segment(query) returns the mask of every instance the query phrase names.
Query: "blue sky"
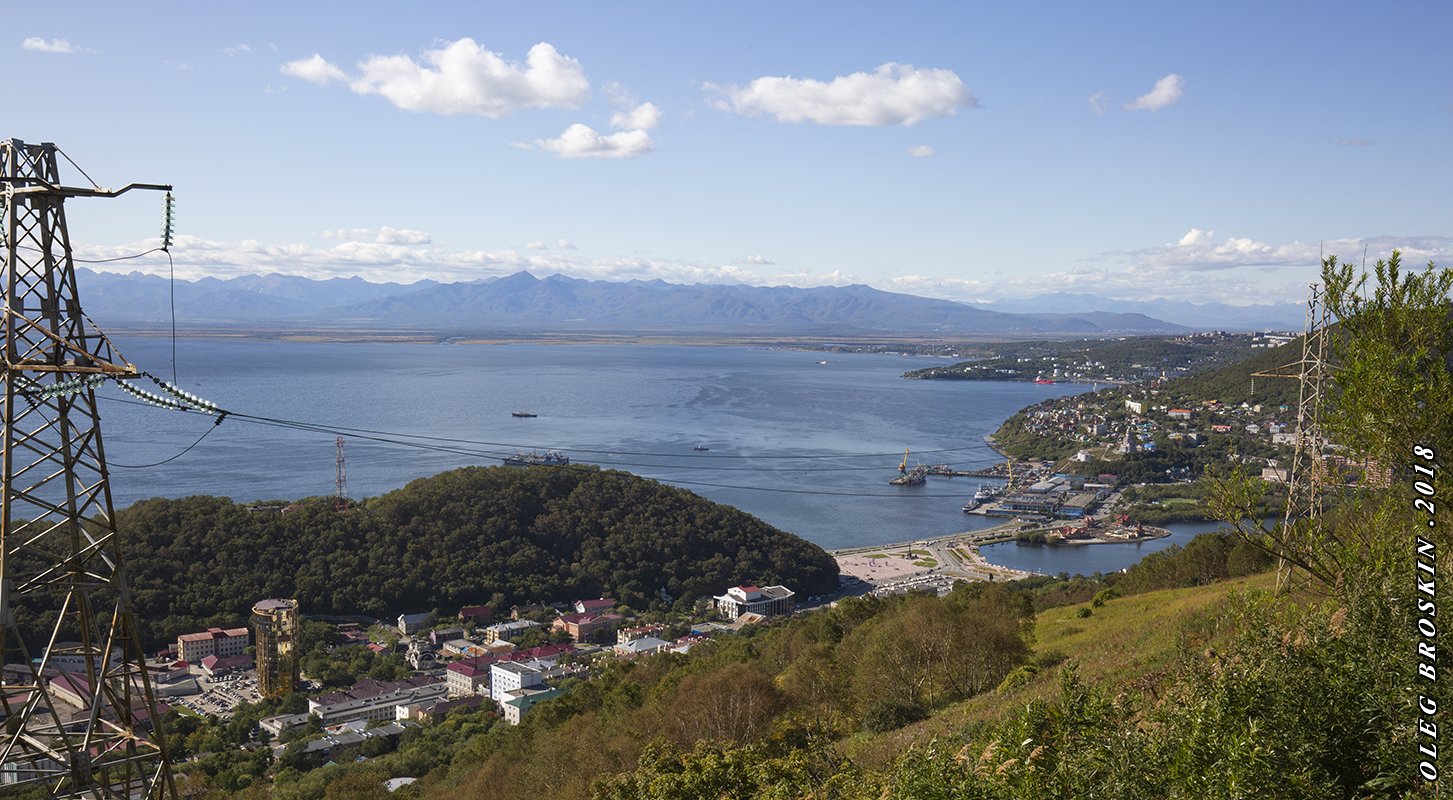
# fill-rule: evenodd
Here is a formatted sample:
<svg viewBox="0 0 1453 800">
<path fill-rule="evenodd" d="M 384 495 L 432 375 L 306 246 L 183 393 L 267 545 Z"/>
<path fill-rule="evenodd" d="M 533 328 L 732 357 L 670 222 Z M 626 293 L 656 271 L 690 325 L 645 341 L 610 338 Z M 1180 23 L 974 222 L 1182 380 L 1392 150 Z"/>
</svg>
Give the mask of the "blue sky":
<svg viewBox="0 0 1453 800">
<path fill-rule="evenodd" d="M 1402 247 L 1412 262 L 1453 263 L 1453 55 L 1453 13 L 1446 4 L 1221 3 L 1193 8 L 1161 3 L 877 4 L 841 3 L 633 4 L 158 4 L 145 10 L 98 3 L 11 7 L 0 52 L 9 95 L 0 136 L 55 142 L 103 185 L 157 180 L 177 185 L 179 274 L 187 277 L 272 272 L 404 281 L 481 279 L 526 269 L 589 278 L 804 285 L 856 284 L 969 301 L 1061 291 L 1245 303 L 1300 299 L 1315 276 L 1318 247 L 1352 258 Z M 120 255 L 156 244 L 159 197 L 68 203 L 73 238 L 86 255 Z M 118 269 L 164 270 L 155 258 L 119 263 Z"/>
</svg>

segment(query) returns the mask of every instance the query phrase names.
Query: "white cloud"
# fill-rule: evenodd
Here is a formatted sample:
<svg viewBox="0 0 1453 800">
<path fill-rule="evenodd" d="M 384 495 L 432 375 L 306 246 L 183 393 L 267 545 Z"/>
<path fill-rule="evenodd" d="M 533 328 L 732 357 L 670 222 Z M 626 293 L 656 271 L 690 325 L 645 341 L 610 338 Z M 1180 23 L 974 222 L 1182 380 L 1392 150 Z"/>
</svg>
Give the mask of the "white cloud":
<svg viewBox="0 0 1453 800">
<path fill-rule="evenodd" d="M 1183 247 L 1200 245 L 1209 243 L 1211 241 L 1214 231 L 1210 230 L 1203 230 L 1193 227 L 1180 239 L 1178 244 Z"/>
<path fill-rule="evenodd" d="M 609 81 L 602 85 L 602 90 L 611 104 L 616 107 L 627 108 L 636 104 L 635 97 L 620 83 L 616 81 Z"/>
<path fill-rule="evenodd" d="M 319 54 L 315 53 L 312 57 L 286 62 L 281 67 L 281 73 L 303 79 L 319 85 L 325 85 L 334 81 L 346 81 L 346 75 L 340 68 L 328 62 Z"/>
<path fill-rule="evenodd" d="M 859 72 L 837 77 L 830 82 L 786 77 L 761 77 L 744 87 L 706 85 L 726 95 L 718 107 L 744 115 L 768 114 L 782 122 L 864 126 L 911 125 L 929 118 L 955 115 L 959 108 L 978 106 L 977 100 L 954 71 L 946 69 L 918 69 L 910 65 L 888 63 L 877 68 L 873 73 Z"/>
<path fill-rule="evenodd" d="M 1368 147 L 1374 144 L 1372 141 L 1361 137 L 1346 137 L 1338 140 L 1337 145 L 1344 147 Z"/>
<path fill-rule="evenodd" d="M 254 51 L 247 43 L 242 43 L 237 45 L 222 48 L 221 52 L 230 58 L 242 54 L 250 54 Z"/>
<path fill-rule="evenodd" d="M 1089 97 L 1089 103 L 1093 112 L 1097 115 L 1103 116 L 1105 112 L 1106 93 L 1103 91 L 1097 91 Z"/>
<path fill-rule="evenodd" d="M 618 112 L 612 115 L 610 123 L 614 128 L 632 130 L 647 130 L 654 129 L 660 122 L 662 114 L 658 107 L 649 102 L 645 102 L 628 111 Z"/>
<path fill-rule="evenodd" d="M 1405 263 L 1417 265 L 1432 261 L 1442 264 L 1453 263 L 1453 236 L 1379 236 L 1356 239 L 1333 239 L 1317 242 L 1268 243 L 1245 237 L 1228 237 L 1217 243 L 1210 232 L 1193 228 L 1176 243 L 1144 248 L 1112 251 L 1103 255 L 1126 259 L 1133 267 L 1154 270 L 1163 275 L 1174 274 L 1206 287 L 1208 272 L 1223 272 L 1246 269 L 1266 274 L 1268 268 L 1293 270 L 1306 269 L 1309 279 L 1314 279 L 1322 255 L 1335 255 L 1342 259 L 1360 260 L 1365 247 L 1374 258 L 1385 258 L 1394 249 L 1401 250 Z"/>
<path fill-rule="evenodd" d="M 908 153 L 914 157 L 931 157 L 936 155 L 936 150 L 932 146 L 926 145 L 920 145 L 909 148 Z"/>
<path fill-rule="evenodd" d="M 556 239 L 555 246 L 561 249 L 572 250 L 578 249 L 577 247 L 571 240 L 563 239 Z"/>
<path fill-rule="evenodd" d="M 522 108 L 577 108 L 589 93 L 589 83 L 578 60 L 560 54 L 550 43 L 538 43 L 528 51 L 525 64 L 505 61 L 499 54 L 487 50 L 468 37 L 425 52 L 419 62 L 408 56 L 372 56 L 359 64 L 360 76 L 349 85 L 359 94 L 379 94 L 400 109 L 445 114 L 474 114 L 498 119 Z"/>
<path fill-rule="evenodd" d="M 66 40 L 57 38 L 53 39 L 46 39 L 39 37 L 28 37 L 23 40 L 21 47 L 25 50 L 61 54 L 71 54 L 80 52 L 80 48 L 76 47 Z"/>
<path fill-rule="evenodd" d="M 558 138 L 537 140 L 532 143 L 516 143 L 521 147 L 549 152 L 561 158 L 623 158 L 637 156 L 651 152 L 655 148 L 648 132 L 644 130 L 632 130 L 603 135 L 587 125 L 576 123 L 568 127 Z"/>
<path fill-rule="evenodd" d="M 1151 91 L 1124 105 L 1125 110 L 1146 110 L 1155 111 L 1173 104 L 1180 100 L 1183 94 L 1184 79 L 1178 74 L 1170 74 L 1158 80 Z"/>
<path fill-rule="evenodd" d="M 379 229 L 363 228 L 337 229 L 319 233 L 324 240 L 336 240 L 347 243 L 374 243 L 390 245 L 421 245 L 431 243 L 431 238 L 428 233 L 409 229 L 398 229 L 388 226 L 384 226 Z"/>
<path fill-rule="evenodd" d="M 393 281 L 410 282 L 426 278 L 444 281 L 468 281 L 528 270 L 537 275 L 562 274 L 584 279 L 617 281 L 661 279 L 673 283 L 694 283 L 815 286 L 860 283 L 862 279 L 834 272 L 777 274 L 755 271 L 749 266 L 689 261 L 618 257 L 583 259 L 571 254 L 543 252 L 524 253 L 513 250 L 453 249 L 431 245 L 405 245 L 368 241 L 372 229 L 346 229 L 329 233 L 336 239 L 341 234 L 348 239 L 324 248 L 304 243 L 269 244 L 254 240 L 216 241 L 180 234 L 172 250 L 178 277 L 191 280 L 207 276 L 226 278 L 250 274 L 281 273 L 319 279 L 356 276 L 376 282 Z M 87 265 L 99 270 L 136 271 L 165 276 L 169 268 L 165 256 L 152 255 L 114 264 Z M 155 247 L 155 239 L 112 246 L 78 248 L 77 255 L 84 258 L 109 258 Z M 568 241 L 557 240 L 556 246 L 567 250 Z"/>
<path fill-rule="evenodd" d="M 375 239 L 376 242 L 386 244 L 421 245 L 430 243 L 431 239 L 429 234 L 421 231 L 406 229 L 397 229 L 384 225 L 379 231 Z"/>
<path fill-rule="evenodd" d="M 524 245 L 524 249 L 537 250 L 546 250 L 551 247 L 548 243 L 541 241 L 533 241 Z"/>
<path fill-rule="evenodd" d="M 738 264 L 761 265 L 775 265 L 772 260 L 762 255 L 751 255 L 741 259 L 734 259 L 732 263 Z"/>
</svg>

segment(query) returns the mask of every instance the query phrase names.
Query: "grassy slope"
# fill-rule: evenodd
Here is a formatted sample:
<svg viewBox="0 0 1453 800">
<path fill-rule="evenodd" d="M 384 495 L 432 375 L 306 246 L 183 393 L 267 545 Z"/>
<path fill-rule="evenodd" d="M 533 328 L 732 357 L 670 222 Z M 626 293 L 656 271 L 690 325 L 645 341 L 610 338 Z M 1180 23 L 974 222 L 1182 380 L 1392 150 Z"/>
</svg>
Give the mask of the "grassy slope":
<svg viewBox="0 0 1453 800">
<path fill-rule="evenodd" d="M 1036 616 L 1036 658 L 1057 652 L 1078 661 L 1081 676 L 1087 684 L 1131 688 L 1158 681 L 1175 661 L 1183 627 L 1220 605 L 1235 591 L 1273 588 L 1274 572 L 1221 582 L 1202 587 L 1158 591 L 1111 600 L 1086 619 L 1076 615 L 1090 603 L 1050 609 Z M 1007 691 L 993 691 L 943 709 L 919 723 L 878 736 L 860 735 L 844 743 L 844 752 L 863 767 L 876 768 L 889 764 L 907 748 L 930 737 L 954 734 L 976 723 L 998 719 L 1012 709 L 1053 694 L 1058 688 L 1058 666 L 1045 669 L 1026 684 Z"/>
</svg>

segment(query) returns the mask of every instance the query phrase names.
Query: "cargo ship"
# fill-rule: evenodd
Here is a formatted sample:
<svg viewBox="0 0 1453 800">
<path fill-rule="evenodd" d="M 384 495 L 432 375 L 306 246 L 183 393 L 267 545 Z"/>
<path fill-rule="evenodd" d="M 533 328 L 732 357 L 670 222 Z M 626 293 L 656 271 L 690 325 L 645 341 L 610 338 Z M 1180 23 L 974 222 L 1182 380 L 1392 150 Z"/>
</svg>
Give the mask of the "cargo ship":
<svg viewBox="0 0 1453 800">
<path fill-rule="evenodd" d="M 538 416 L 537 414 L 530 412 L 516 411 L 511 413 L 511 417 L 522 418 L 534 418 Z"/>
<path fill-rule="evenodd" d="M 528 452 L 516 451 L 514 455 L 503 459 L 503 465 L 517 467 L 540 466 L 565 466 L 570 464 L 570 458 L 562 453 L 553 450 L 542 453 L 533 450 Z"/>
</svg>

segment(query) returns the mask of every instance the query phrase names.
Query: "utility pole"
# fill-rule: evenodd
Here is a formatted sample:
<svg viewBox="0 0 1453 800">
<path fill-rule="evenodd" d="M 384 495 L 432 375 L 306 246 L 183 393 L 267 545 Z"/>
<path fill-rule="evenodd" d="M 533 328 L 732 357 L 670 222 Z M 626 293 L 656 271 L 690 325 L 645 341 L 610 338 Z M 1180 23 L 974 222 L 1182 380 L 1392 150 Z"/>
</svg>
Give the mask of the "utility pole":
<svg viewBox="0 0 1453 800">
<path fill-rule="evenodd" d="M 9 666 L 0 682 L 4 726 L 0 733 L 0 784 L 54 798 L 177 798 L 124 567 L 123 543 L 116 526 L 94 387 L 107 380 L 138 375 L 81 310 L 63 200 L 76 197 L 113 197 L 135 188 L 170 190 L 169 186 L 132 184 L 118 190 L 62 186 L 54 143 L 34 145 L 11 139 L 0 141 L 0 245 L 4 255 L 4 351 L 0 354 L 3 430 L 0 442 L 0 655 Z"/>
<path fill-rule="evenodd" d="M 335 490 L 335 510 L 340 512 L 348 509 L 348 499 L 343 437 L 339 436 L 335 440 L 336 447 Z"/>
<path fill-rule="evenodd" d="M 1293 457 L 1287 471 L 1288 497 L 1282 528 L 1283 550 L 1293 543 L 1293 526 L 1299 521 L 1310 521 L 1320 516 L 1322 509 L 1322 485 L 1326 469 L 1322 459 L 1321 409 L 1327 372 L 1326 341 L 1329 313 L 1326 307 L 1321 285 L 1309 284 L 1301 360 L 1269 371 L 1254 373 L 1253 377 L 1298 378 L 1299 384 L 1298 405 Z M 1278 557 L 1277 586 L 1282 589 L 1289 577 L 1291 567 L 1284 554 Z M 1304 535 L 1307 546 L 1305 556 L 1314 560 L 1312 532 Z"/>
</svg>

